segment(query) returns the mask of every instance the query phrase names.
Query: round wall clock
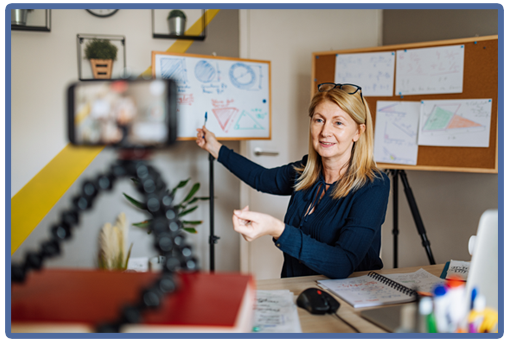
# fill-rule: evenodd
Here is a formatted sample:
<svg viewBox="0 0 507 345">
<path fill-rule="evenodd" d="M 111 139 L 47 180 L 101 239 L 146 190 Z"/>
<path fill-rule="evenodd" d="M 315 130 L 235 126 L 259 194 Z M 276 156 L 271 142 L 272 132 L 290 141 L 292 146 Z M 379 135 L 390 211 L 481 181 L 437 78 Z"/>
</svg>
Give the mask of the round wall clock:
<svg viewBox="0 0 507 345">
<path fill-rule="evenodd" d="M 113 15 L 119 10 L 117 9 L 86 9 L 86 11 L 95 16 L 103 18 L 112 16 Z"/>
</svg>

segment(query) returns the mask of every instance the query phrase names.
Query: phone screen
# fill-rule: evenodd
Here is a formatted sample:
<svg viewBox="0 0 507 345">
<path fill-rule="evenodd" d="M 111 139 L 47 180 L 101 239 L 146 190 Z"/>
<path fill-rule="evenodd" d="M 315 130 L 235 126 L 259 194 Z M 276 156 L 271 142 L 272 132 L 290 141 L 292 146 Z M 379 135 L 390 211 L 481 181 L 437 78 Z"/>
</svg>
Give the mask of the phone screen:
<svg viewBox="0 0 507 345">
<path fill-rule="evenodd" d="M 152 147 L 166 146 L 175 140 L 176 126 L 176 89 L 171 80 L 109 80 L 77 83 L 69 87 L 69 138 L 72 143 L 78 145 L 108 145 L 127 148 Z"/>
</svg>

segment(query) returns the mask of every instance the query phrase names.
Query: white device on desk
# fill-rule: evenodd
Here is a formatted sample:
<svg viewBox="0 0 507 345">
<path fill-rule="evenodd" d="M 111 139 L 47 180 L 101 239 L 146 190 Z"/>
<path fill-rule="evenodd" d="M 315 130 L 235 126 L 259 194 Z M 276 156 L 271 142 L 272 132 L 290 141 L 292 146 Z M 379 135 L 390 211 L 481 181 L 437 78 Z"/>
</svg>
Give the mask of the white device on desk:
<svg viewBox="0 0 507 345">
<path fill-rule="evenodd" d="M 473 246 L 473 250 L 471 262 L 466 285 L 466 291 L 467 301 L 470 301 L 472 289 L 477 288 L 479 294 L 485 295 L 486 301 L 486 306 L 498 311 L 498 217 L 498 210 L 487 210 L 482 215 L 480 219 L 476 237 Z"/>
</svg>

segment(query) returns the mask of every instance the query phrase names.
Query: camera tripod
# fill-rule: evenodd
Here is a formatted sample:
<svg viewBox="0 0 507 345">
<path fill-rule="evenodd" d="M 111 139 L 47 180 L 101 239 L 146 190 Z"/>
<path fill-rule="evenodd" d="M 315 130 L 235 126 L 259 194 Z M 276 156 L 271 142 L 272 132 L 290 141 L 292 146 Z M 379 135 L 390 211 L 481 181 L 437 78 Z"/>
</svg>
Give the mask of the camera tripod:
<svg viewBox="0 0 507 345">
<path fill-rule="evenodd" d="M 430 263 L 433 266 L 435 262 L 428 238 L 412 191 L 408 182 L 406 174 L 404 170 L 390 169 L 388 171 L 392 178 L 393 190 L 393 228 L 392 232 L 393 236 L 393 268 L 398 268 L 398 237 L 399 233 L 398 224 L 398 178 L 400 176 L 404 187 L 404 191 L 416 226 L 418 232 L 421 238 L 423 247 L 424 247 Z"/>
<path fill-rule="evenodd" d="M 157 170 L 142 160 L 129 160 L 128 155 L 121 155 L 119 160 L 111 165 L 109 171 L 83 182 L 80 193 L 73 198 L 71 207 L 61 213 L 60 222 L 50 228 L 50 238 L 42 243 L 39 250 L 28 252 L 25 256 L 25 261 L 21 263 L 12 263 L 10 269 L 11 283 L 23 283 L 30 270 L 41 270 L 44 260 L 59 255 L 61 243 L 71 238 L 73 230 L 79 223 L 80 213 L 91 209 L 94 201 L 100 192 L 111 190 L 114 184 L 119 178 L 135 177 L 139 182 L 136 186 L 137 190 L 143 195 L 143 202 L 152 217 L 149 228 L 154 238 L 154 246 L 160 255 L 165 257 L 162 272 L 153 285 L 141 290 L 138 302 L 123 306 L 119 312 L 119 318 L 96 326 L 96 333 L 110 333 L 119 332 L 124 324 L 141 322 L 143 311 L 150 308 L 158 308 L 161 304 L 164 296 L 175 291 L 179 287 L 174 275 L 181 270 L 191 271 L 198 270 L 197 260 L 192 254 L 192 247 L 186 243 L 182 229 L 184 224 L 179 220 L 177 211 L 173 206 L 173 195 L 167 193 L 167 186 Z"/>
</svg>

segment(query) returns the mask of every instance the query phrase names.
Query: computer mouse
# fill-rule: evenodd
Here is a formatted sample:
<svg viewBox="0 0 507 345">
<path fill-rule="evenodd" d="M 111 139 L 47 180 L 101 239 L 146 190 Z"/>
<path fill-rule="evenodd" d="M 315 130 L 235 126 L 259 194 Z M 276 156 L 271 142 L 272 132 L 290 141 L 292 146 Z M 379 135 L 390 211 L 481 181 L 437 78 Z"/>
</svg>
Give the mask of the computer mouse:
<svg viewBox="0 0 507 345">
<path fill-rule="evenodd" d="M 296 302 L 298 306 L 308 311 L 312 314 L 316 314 L 335 313 L 340 306 L 339 302 L 327 292 L 316 288 L 308 288 L 301 293 L 298 297 Z"/>
</svg>

